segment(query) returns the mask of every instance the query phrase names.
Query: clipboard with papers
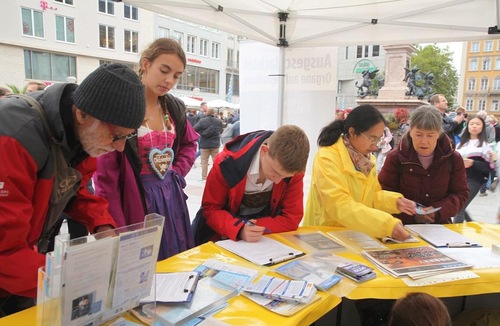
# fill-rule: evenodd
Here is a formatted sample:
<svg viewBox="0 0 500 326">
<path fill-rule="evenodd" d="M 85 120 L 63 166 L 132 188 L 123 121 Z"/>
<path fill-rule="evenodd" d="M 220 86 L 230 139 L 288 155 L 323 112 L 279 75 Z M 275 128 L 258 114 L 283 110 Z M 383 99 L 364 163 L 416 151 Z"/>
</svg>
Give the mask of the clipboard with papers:
<svg viewBox="0 0 500 326">
<path fill-rule="evenodd" d="M 215 243 L 217 245 L 257 265 L 264 266 L 269 266 L 273 265 L 302 256 L 306 253 L 285 245 L 278 241 L 263 236 L 259 241 L 250 243 L 245 241 L 222 240 Z"/>
<path fill-rule="evenodd" d="M 199 273 L 194 271 L 192 272 L 157 273 L 154 278 L 153 287 L 154 285 L 157 292 L 151 291 L 151 293 L 155 293 L 155 296 L 151 295 L 141 300 L 141 302 L 151 302 L 174 303 L 188 303 L 192 300 L 199 278 Z"/>
<path fill-rule="evenodd" d="M 408 225 L 405 225 L 405 228 L 414 233 L 435 247 L 440 248 L 460 248 L 477 247 L 481 247 L 480 244 L 454 231 L 447 228 L 443 225 L 439 224 L 412 224 Z"/>
</svg>

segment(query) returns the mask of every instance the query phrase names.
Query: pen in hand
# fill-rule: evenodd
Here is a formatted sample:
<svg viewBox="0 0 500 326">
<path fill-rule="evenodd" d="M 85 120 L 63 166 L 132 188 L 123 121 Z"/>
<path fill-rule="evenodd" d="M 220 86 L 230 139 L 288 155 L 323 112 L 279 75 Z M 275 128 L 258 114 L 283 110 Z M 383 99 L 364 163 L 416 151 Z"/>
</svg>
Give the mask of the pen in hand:
<svg viewBox="0 0 500 326">
<path fill-rule="evenodd" d="M 252 226 L 256 226 L 255 222 L 252 221 L 254 220 L 242 220 L 244 224 L 245 223 L 247 225 Z M 267 233 L 271 233 L 271 231 L 269 229 L 265 228 L 264 231 L 264 233 L 269 234 Z"/>
<path fill-rule="evenodd" d="M 263 233 L 267 231 L 265 227 L 256 225 L 255 222 L 257 221 L 253 220 L 240 219 L 237 224 L 244 223 L 244 224 L 243 228 L 241 228 L 238 235 L 240 239 L 249 242 L 255 242 L 259 241 L 262 237 Z M 267 230 L 268 234 L 270 230 Z"/>
</svg>

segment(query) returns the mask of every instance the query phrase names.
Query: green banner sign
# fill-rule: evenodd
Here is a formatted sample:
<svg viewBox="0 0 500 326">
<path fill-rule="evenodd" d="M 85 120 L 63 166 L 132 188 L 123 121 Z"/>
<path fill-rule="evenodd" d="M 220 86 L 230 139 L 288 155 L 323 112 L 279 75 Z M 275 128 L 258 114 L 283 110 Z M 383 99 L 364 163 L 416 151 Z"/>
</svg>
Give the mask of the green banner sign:
<svg viewBox="0 0 500 326">
<path fill-rule="evenodd" d="M 366 70 L 367 70 L 370 72 L 371 72 L 378 69 L 373 63 L 373 62 L 367 59 L 362 59 L 356 63 L 353 69 L 353 73 L 361 73 Z"/>
</svg>

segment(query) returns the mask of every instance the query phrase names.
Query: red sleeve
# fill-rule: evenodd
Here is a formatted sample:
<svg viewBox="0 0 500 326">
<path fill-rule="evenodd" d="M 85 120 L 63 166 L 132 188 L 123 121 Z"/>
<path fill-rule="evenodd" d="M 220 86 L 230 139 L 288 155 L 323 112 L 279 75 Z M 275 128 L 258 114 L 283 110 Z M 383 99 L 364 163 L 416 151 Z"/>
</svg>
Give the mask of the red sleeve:
<svg viewBox="0 0 500 326">
<path fill-rule="evenodd" d="M 229 204 L 226 205 L 229 197 L 229 193 L 230 189 L 224 180 L 217 160 L 207 177 L 202 200 L 202 205 L 203 211 L 207 224 L 219 235 L 235 240 L 237 240 L 238 231 L 244 226 L 242 224 L 234 225 L 237 221 L 227 209 Z M 237 189 L 243 187 L 241 194 L 242 196 L 243 194 L 245 183 L 245 179 L 236 186 Z M 239 204 L 241 201 L 241 197 L 238 199 L 233 196 L 232 201 Z"/>
<path fill-rule="evenodd" d="M 85 225 L 92 234 L 98 226 L 109 225 L 116 227 L 116 223 L 110 214 L 108 208 L 108 203 L 104 198 L 91 194 L 87 188 L 87 185 L 96 169 L 96 158 L 88 157 L 76 167 L 81 172 L 82 178 L 80 186 L 77 193 L 77 197 L 69 209 L 64 212 L 77 221 Z"/>
<path fill-rule="evenodd" d="M 12 138 L 3 136 L 0 140 L 0 146 L 3 158 L 0 167 L 0 292 L 5 291 L 14 294 L 36 298 L 37 276 L 37 269 L 45 263 L 44 255 L 37 253 L 32 247 L 38 238 L 42 228 L 49 198 L 52 180 L 37 180 L 37 165 L 25 148 Z M 40 209 L 35 211 L 33 205 Z M 34 194 L 40 194 L 35 199 Z M 8 159 L 5 158 L 8 152 Z"/>
<path fill-rule="evenodd" d="M 434 207 L 441 207 L 441 209 L 438 213 L 438 219 L 436 223 L 444 224 L 449 223 L 447 219 L 441 219 L 441 216 L 455 216 L 464 205 L 468 198 L 469 194 L 469 190 L 467 182 L 467 177 L 463 159 L 458 152 L 454 152 L 452 158 L 451 164 L 450 181 L 446 196 L 431 205 Z"/>
<path fill-rule="evenodd" d="M 302 219 L 304 207 L 303 198 L 303 181 L 304 173 L 299 173 L 292 177 L 288 184 L 283 181 L 276 185 L 274 185 L 272 197 L 272 202 L 278 203 L 278 215 L 271 217 L 259 218 L 256 224 L 260 226 L 265 226 L 271 233 L 275 233 L 293 231 L 297 229 Z"/>
<path fill-rule="evenodd" d="M 218 164 L 215 164 L 207 178 L 202 201 L 203 212 L 208 225 L 219 235 L 227 237 L 236 241 L 240 229 L 244 226 L 240 223 L 235 225 L 238 220 L 230 213 L 237 211 L 241 202 L 244 191 L 246 179 L 244 179 L 237 185 L 233 189 L 229 189 L 223 178 Z M 304 174 L 301 173 L 294 176 L 287 185 L 284 181 L 274 185 L 271 201 L 277 205 L 278 215 L 271 217 L 262 217 L 257 220 L 257 225 L 264 226 L 273 233 L 291 231 L 296 230 L 303 216 L 303 178 Z"/>
</svg>

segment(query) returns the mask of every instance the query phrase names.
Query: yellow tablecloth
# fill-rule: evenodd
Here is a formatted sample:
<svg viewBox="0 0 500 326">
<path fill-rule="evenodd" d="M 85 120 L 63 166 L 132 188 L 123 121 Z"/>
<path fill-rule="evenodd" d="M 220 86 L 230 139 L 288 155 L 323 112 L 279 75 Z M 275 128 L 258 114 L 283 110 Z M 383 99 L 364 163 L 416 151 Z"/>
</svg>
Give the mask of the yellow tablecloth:
<svg viewBox="0 0 500 326">
<path fill-rule="evenodd" d="M 290 317 L 286 317 L 273 313 L 240 295 L 229 300 L 229 306 L 214 316 L 219 319 L 230 324 L 237 325 L 302 325 L 309 325 L 337 306 L 341 302 L 341 298 L 331 295 L 327 293 L 318 291 L 321 299 L 307 307 Z M 211 242 L 209 242 L 160 262 L 157 265 L 157 272 L 190 271 L 197 267 L 208 259 L 217 259 L 229 263 L 258 270 L 262 273 L 269 272 L 272 267 L 261 267 L 248 262 L 225 250 Z M 277 235 L 270 236 L 277 239 Z"/>
<path fill-rule="evenodd" d="M 410 288 L 403 281 L 377 271 L 377 278 L 358 285 L 346 298 L 352 299 L 376 298 L 385 299 L 393 299 L 398 298 L 408 292 L 421 291 L 440 297 L 448 297 L 474 295 L 490 293 L 500 293 L 500 269 L 491 269 L 473 270 L 480 278 L 463 280 L 427 286 Z M 341 299 L 329 293 L 319 292 L 321 299 L 291 317 L 284 317 L 273 313 L 261 307 L 242 296 L 234 297 L 229 302 L 230 306 L 215 315 L 218 319 L 234 325 L 308 325 L 321 317 L 340 303 Z M 217 259 L 245 267 L 256 268 L 262 273 L 271 272 L 274 267 L 259 267 L 234 255 L 212 243 L 207 243 L 157 263 L 157 272 L 190 271 L 208 259 Z M 451 229 L 460 233 L 478 242 L 486 247 L 500 243 L 500 225 L 471 222 L 466 224 L 458 224 L 446 225 Z M 36 307 L 35 307 L 13 315 L 0 319 L 0 326 L 9 325 L 36 325 Z M 296 232 L 303 233 L 318 231 L 328 232 L 343 229 L 332 227 L 302 227 Z M 373 266 L 360 255 L 353 253 L 341 254 L 342 256 Z M 274 234 L 269 236 L 299 249 L 296 244 L 287 240 L 286 234 Z M 416 244 L 390 245 L 395 248 L 399 246 L 403 247 L 425 245 L 425 241 Z"/>
<path fill-rule="evenodd" d="M 500 293 L 500 268 L 493 268 L 491 269 L 472 269 L 473 272 L 481 277 L 469 279 L 437 284 L 429 286 L 409 287 L 401 280 L 385 274 L 377 270 L 377 278 L 360 284 L 349 294 L 346 297 L 353 300 L 370 298 L 383 299 L 396 299 L 410 292 L 420 291 L 439 297 L 446 297 L 465 296 L 492 293 Z M 495 225 L 486 223 L 471 222 L 464 224 L 450 224 L 445 226 L 479 243 L 484 247 L 491 247 L 492 244 L 500 244 L 500 225 Z M 343 228 L 333 227 L 301 227 L 299 232 L 311 232 L 319 230 L 326 232 L 338 230 L 343 230 Z M 338 254 L 353 260 L 359 261 L 367 265 L 376 267 L 367 260 L 358 254 Z M 391 244 L 389 248 L 401 248 L 406 247 L 428 245 L 425 241 L 420 241 L 422 242 L 409 244 Z M 473 253 L 474 248 L 464 248 L 464 250 L 469 250 Z M 284 243 L 292 245 L 284 239 Z M 283 235 L 276 235 L 283 238 Z"/>
</svg>

